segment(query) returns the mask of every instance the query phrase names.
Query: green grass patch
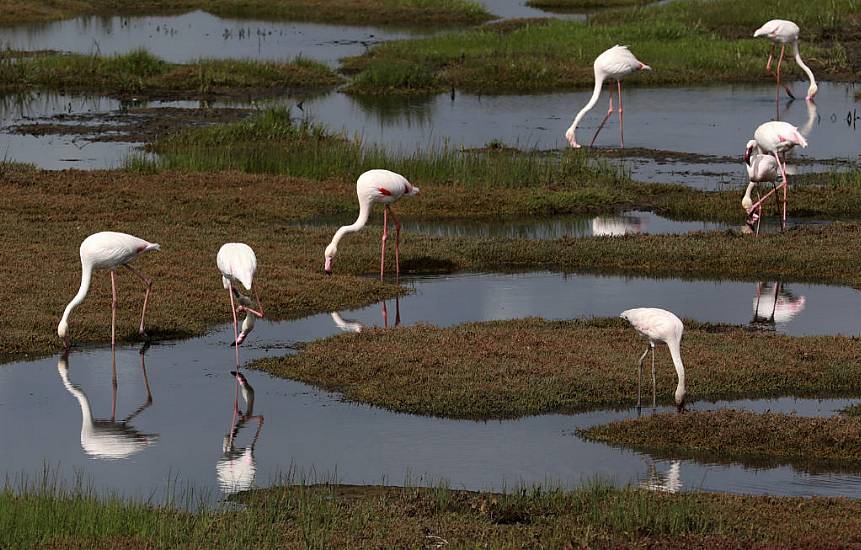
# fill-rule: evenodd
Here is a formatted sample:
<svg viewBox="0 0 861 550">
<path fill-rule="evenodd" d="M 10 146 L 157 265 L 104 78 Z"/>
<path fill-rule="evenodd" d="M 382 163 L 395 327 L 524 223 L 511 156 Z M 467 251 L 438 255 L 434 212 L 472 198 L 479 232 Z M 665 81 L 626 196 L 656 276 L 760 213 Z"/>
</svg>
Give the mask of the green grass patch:
<svg viewBox="0 0 861 550">
<path fill-rule="evenodd" d="M 198 98 L 234 96 L 247 97 L 269 96 L 293 89 L 328 88 L 338 84 L 341 79 L 324 65 L 300 57 L 286 62 L 261 62 L 246 60 L 225 60 L 203 59 L 187 64 L 171 64 L 143 50 L 138 50 L 124 55 L 108 56 L 48 53 L 20 58 L 8 56 L 0 57 L 0 92 L 20 92 L 34 89 L 57 90 L 67 92 L 92 92 L 121 97 L 132 95 L 145 98 Z"/>
<path fill-rule="evenodd" d="M 179 13 L 195 10 L 202 10 L 223 17 L 307 21 L 346 24 L 364 24 L 405 26 L 477 24 L 493 18 L 479 3 L 469 0 L 176 0 L 145 0 L 134 3 L 119 3 L 108 0 L 0 0 L 0 26 L 63 19 L 80 15 L 139 15 Z"/>
<path fill-rule="evenodd" d="M 716 411 L 691 412 L 687 414 L 667 414 L 647 415 L 638 419 L 619 421 L 582 430 L 580 434 L 590 440 L 628 447 L 658 455 L 712 461 L 727 461 L 740 462 L 754 466 L 771 466 L 786 464 L 812 471 L 827 469 L 861 471 L 861 420 L 843 415 L 821 418 L 767 412 L 761 413 L 725 409 Z"/>
<path fill-rule="evenodd" d="M 647 345 L 625 321 L 614 319 L 551 321 L 532 319 L 478 323 L 442 328 L 422 325 L 341 335 L 310 343 L 298 355 L 255 361 L 250 367 L 342 393 L 347 399 L 415 414 L 474 419 L 507 418 L 546 413 L 567 413 L 600 408 L 635 406 L 637 395 L 637 358 Z M 688 323 L 681 349 L 686 368 L 689 401 L 800 395 L 847 395 L 861 392 L 861 339 L 829 336 L 801 337 L 756 333 L 739 328 Z M 658 349 L 657 396 L 661 404 L 672 404 L 677 379 L 668 353 L 664 347 Z M 684 441 L 687 431 L 674 432 Z"/>
<path fill-rule="evenodd" d="M 7 490 L 0 494 L 0 544 L 5 548 L 59 547 L 68 548 L 111 548 L 115 547 L 168 548 L 180 547 L 203 548 L 295 547 L 316 548 L 418 548 L 428 546 L 522 548 L 539 542 L 548 547 L 584 546 L 733 547 L 762 543 L 837 547 L 861 542 L 861 502 L 845 499 L 748 496 L 698 493 L 663 494 L 593 482 L 575 490 L 526 488 L 499 493 L 452 490 L 443 485 L 433 488 L 295 484 L 243 494 L 240 498 L 244 506 L 230 511 L 206 508 L 190 513 L 107 497 L 96 497 L 90 491 L 53 489 L 18 493 Z"/>
<path fill-rule="evenodd" d="M 837 0 L 826 4 L 804 5 L 773 1 L 761 3 L 751 10 L 738 0 L 716 0 L 712 1 L 671 2 L 666 5 L 612 10 L 585 23 L 563 20 L 526 22 L 505 33 L 484 27 L 419 39 L 389 42 L 378 46 L 363 55 L 345 60 L 344 70 L 360 74 L 347 90 L 359 94 L 389 93 L 400 86 L 415 93 L 418 83 L 404 81 L 400 73 L 389 68 L 398 65 L 409 66 L 424 75 L 422 81 L 427 92 L 447 90 L 451 87 L 477 93 L 525 93 L 593 86 L 593 61 L 598 54 L 615 44 L 628 44 L 639 59 L 653 67 L 653 71 L 626 80 L 626 85 L 671 86 L 705 84 L 720 82 L 770 82 L 763 68 L 770 47 L 766 39 L 753 39 L 752 34 L 759 26 L 779 13 L 802 24 L 803 56 L 819 78 L 855 79 L 861 69 L 856 60 L 860 22 L 849 15 L 859 9 L 855 0 Z M 804 78 L 803 73 L 791 61 L 783 68 L 788 78 Z"/>
</svg>

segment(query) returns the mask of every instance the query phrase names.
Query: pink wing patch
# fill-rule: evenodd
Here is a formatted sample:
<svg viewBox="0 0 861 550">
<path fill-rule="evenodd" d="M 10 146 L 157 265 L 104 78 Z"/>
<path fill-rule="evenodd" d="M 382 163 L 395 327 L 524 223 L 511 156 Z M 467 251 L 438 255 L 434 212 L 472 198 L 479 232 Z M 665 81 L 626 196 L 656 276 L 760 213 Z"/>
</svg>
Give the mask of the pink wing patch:
<svg viewBox="0 0 861 550">
<path fill-rule="evenodd" d="M 381 194 L 387 196 L 391 196 L 392 194 L 389 190 L 383 187 L 379 187 L 378 190 Z"/>
</svg>

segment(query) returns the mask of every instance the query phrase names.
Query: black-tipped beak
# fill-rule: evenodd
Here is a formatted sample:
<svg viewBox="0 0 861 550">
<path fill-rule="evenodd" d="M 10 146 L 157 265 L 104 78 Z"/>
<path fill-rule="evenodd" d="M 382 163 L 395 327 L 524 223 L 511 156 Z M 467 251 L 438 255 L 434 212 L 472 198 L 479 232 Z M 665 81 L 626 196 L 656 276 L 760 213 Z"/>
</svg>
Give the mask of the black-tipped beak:
<svg viewBox="0 0 861 550">
<path fill-rule="evenodd" d="M 235 377 L 236 375 L 237 377 L 238 372 L 236 371 L 230 371 L 230 374 Z"/>
<path fill-rule="evenodd" d="M 743 158 L 746 165 L 751 166 L 751 157 L 752 149 L 748 147 L 745 151 Z"/>
<path fill-rule="evenodd" d="M 686 412 L 685 406 L 685 402 L 683 400 L 682 402 L 677 404 L 677 412 L 680 414 Z"/>
<path fill-rule="evenodd" d="M 332 270 L 324 270 L 324 271 L 327 276 L 331 276 L 332 274 Z"/>
</svg>

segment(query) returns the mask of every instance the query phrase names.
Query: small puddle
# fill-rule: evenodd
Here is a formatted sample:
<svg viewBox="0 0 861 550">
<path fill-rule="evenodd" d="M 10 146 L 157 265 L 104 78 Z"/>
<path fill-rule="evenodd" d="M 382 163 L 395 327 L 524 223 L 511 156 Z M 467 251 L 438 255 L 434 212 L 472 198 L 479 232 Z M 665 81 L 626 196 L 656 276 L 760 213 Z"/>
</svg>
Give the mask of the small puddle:
<svg viewBox="0 0 861 550">
<path fill-rule="evenodd" d="M 87 54 L 117 55 L 143 48 L 168 62 L 185 63 L 202 58 L 246 58 L 260 60 L 282 60 L 300 56 L 322 62 L 333 67 L 337 66 L 340 58 L 365 53 L 368 48 L 381 42 L 430 34 L 427 29 L 397 29 L 366 26 L 336 25 L 300 22 L 278 22 L 250 19 L 226 19 L 201 11 L 193 11 L 185 14 L 173 16 L 83 16 L 54 22 L 23 25 L 3 28 L 1 44 L 5 48 L 28 51 L 49 50 Z"/>
<path fill-rule="evenodd" d="M 703 464 L 691 461 L 654 461 L 644 454 L 580 440 L 574 433 L 578 428 L 635 416 L 635 411 L 603 411 L 574 415 L 542 415 L 511 421 L 456 421 L 394 413 L 373 407 L 342 402 L 337 396 L 294 381 L 278 379 L 253 370 L 245 373 L 254 390 L 252 415 L 234 417 L 233 353 L 227 345 L 232 328 L 225 326 L 204 337 L 152 346 L 144 357 L 133 347 L 119 348 L 116 357 L 117 393 L 113 393 L 110 349 L 74 350 L 66 361 L 58 357 L 1 366 L 0 373 L 0 428 L 13 443 L 0 447 L 0 460 L 7 475 L 37 479 L 45 464 L 68 481 L 82 475 L 100 489 L 159 499 L 166 487 L 188 484 L 212 501 L 239 489 L 267 485 L 289 469 L 329 480 L 360 484 L 432 484 L 444 478 L 453 488 L 498 489 L 525 484 L 577 485 L 598 475 L 621 484 L 634 483 L 667 488 L 789 495 L 840 495 L 861 498 L 861 475 L 801 472 L 789 467 L 749 469 L 738 465 Z M 856 314 L 861 298 L 855 290 L 830 286 L 664 281 L 539 273 L 522 275 L 476 275 L 406 280 L 417 292 L 400 300 L 401 321 L 447 325 L 469 321 L 541 315 L 551 319 L 614 314 L 629 306 L 655 304 L 704 321 L 744 322 L 752 317 L 751 305 L 789 333 L 857 333 L 861 326 Z M 243 361 L 286 353 L 298 343 L 381 322 L 379 305 L 339 314 L 323 314 L 288 322 L 260 322 L 242 350 Z M 850 400 L 784 399 L 693 405 L 698 410 L 726 407 L 830 415 L 850 404 Z M 396 304 L 389 302 L 389 316 L 394 319 Z M 239 408 L 246 413 L 246 402 L 239 398 Z"/>
</svg>

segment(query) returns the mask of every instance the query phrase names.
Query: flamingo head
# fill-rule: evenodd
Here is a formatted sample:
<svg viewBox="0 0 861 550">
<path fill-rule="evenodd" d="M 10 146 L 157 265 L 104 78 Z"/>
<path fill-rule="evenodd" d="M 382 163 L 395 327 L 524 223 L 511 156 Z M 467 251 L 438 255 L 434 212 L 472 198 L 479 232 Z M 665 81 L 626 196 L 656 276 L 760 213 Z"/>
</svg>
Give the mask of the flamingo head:
<svg viewBox="0 0 861 550">
<path fill-rule="evenodd" d="M 684 388 L 680 387 L 676 389 L 675 398 L 675 402 L 678 412 L 681 413 L 685 411 L 685 392 Z"/>
<path fill-rule="evenodd" d="M 62 319 L 58 325 L 57 332 L 58 336 L 63 340 L 64 346 L 67 350 L 70 346 L 69 327 L 66 319 Z"/>
<path fill-rule="evenodd" d="M 816 83 L 812 83 L 809 87 L 806 99 L 807 101 L 812 102 L 814 99 L 814 97 L 818 91 L 818 87 Z"/>
<path fill-rule="evenodd" d="M 334 258 L 337 252 L 337 247 L 334 243 L 330 243 L 327 247 L 324 254 L 325 258 L 324 271 L 327 275 L 331 275 Z"/>
<path fill-rule="evenodd" d="M 743 158 L 745 163 L 748 167 L 752 166 L 751 158 L 753 153 L 757 146 L 756 140 L 749 140 L 746 145 L 746 149 Z"/>
<path fill-rule="evenodd" d="M 240 333 L 237 338 L 236 345 L 240 345 L 245 339 L 254 327 L 256 316 L 249 312 L 247 312 L 244 320 L 242 324 L 242 328 Z"/>
<path fill-rule="evenodd" d="M 565 132 L 565 137 L 571 147 L 576 149 L 581 147 L 576 141 L 575 131 L 575 127 L 573 125 Z"/>
<path fill-rule="evenodd" d="M 230 374 L 235 377 L 241 386 L 245 386 L 247 383 L 247 381 L 245 377 L 241 372 L 235 371 L 230 371 Z"/>
<path fill-rule="evenodd" d="M 407 187 L 407 191 L 404 196 L 411 197 L 418 196 L 420 193 L 420 188 L 414 185 L 408 184 Z"/>
</svg>

